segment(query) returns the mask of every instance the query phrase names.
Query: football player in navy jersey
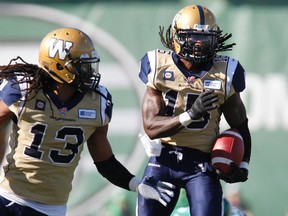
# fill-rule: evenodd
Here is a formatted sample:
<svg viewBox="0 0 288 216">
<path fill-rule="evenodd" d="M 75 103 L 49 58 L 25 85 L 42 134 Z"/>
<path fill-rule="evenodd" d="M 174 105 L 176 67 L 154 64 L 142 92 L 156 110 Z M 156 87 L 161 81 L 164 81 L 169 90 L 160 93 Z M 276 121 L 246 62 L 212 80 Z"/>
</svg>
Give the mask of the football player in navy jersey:
<svg viewBox="0 0 288 216">
<path fill-rule="evenodd" d="M 207 8 L 203 6 L 192 4 L 181 9 L 175 16 L 171 25 L 166 31 L 161 26 L 159 34 L 162 42 L 169 50 L 162 50 L 158 49 L 147 52 L 141 60 L 139 77 L 145 83 L 147 87 L 142 104 L 142 116 L 144 129 L 147 135 L 145 146 L 148 152 L 152 149 L 157 149 L 157 143 L 160 150 L 156 153 L 150 155 L 149 161 L 145 169 L 144 175 L 152 175 L 156 180 L 172 182 L 176 187 L 175 195 L 165 209 L 153 200 L 146 200 L 138 193 L 138 216 L 170 216 L 177 202 L 180 189 L 185 188 L 189 203 L 190 214 L 194 216 L 222 216 L 222 201 L 223 194 L 220 179 L 230 183 L 247 181 L 248 175 L 248 168 L 251 152 L 251 139 L 245 107 L 239 94 L 245 89 L 245 72 L 239 61 L 228 56 L 220 56 L 218 52 L 231 50 L 235 44 L 225 44 L 226 40 L 230 38 L 232 34 L 223 34 L 216 21 L 214 14 Z M 225 175 L 212 167 L 210 155 L 213 143 L 220 131 L 219 124 L 222 113 L 230 127 L 237 129 L 243 137 L 245 144 L 245 152 L 243 160 L 239 166 L 232 163 L 233 171 L 230 175 Z"/>
<path fill-rule="evenodd" d="M 0 131 L 4 131 L 7 123 L 12 122 L 12 128 L 9 140 L 11 150 L 6 157 L 8 163 L 4 165 L 4 179 L 0 184 L 0 208 L 1 216 L 38 216 L 42 215 L 57 216 L 64 216 L 66 212 L 66 205 L 72 186 L 72 182 L 75 169 L 77 167 L 85 142 L 99 172 L 112 183 L 122 188 L 140 193 L 148 199 L 155 199 L 165 206 L 173 194 L 173 185 L 155 180 L 149 175 L 142 180 L 135 177 L 115 158 L 107 138 L 108 127 L 112 114 L 112 98 L 108 90 L 103 86 L 99 84 L 100 76 L 98 69 L 100 58 L 90 38 L 82 31 L 72 28 L 61 28 L 48 33 L 41 42 L 39 56 L 39 66 L 27 63 L 19 57 L 12 60 L 8 65 L 0 66 Z M 4 136 L 0 137 L 1 150 L 4 144 Z"/>
</svg>

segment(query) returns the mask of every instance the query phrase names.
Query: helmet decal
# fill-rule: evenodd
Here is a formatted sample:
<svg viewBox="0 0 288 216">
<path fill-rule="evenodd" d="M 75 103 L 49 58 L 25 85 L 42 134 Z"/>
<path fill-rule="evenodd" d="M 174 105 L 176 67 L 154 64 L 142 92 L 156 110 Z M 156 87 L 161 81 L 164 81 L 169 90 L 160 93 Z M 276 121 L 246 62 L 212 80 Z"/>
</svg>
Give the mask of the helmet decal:
<svg viewBox="0 0 288 216">
<path fill-rule="evenodd" d="M 203 7 L 199 5 L 197 5 L 197 6 L 199 13 L 200 23 L 198 24 L 203 25 L 205 24 L 205 17 L 203 9 Z"/>
<path fill-rule="evenodd" d="M 73 42 L 67 41 L 63 42 L 65 41 L 60 39 L 55 38 L 51 38 L 49 42 L 48 48 L 49 47 L 48 53 L 49 57 L 54 58 L 55 59 L 57 52 L 60 60 L 64 60 L 66 58 L 67 52 L 66 54 L 65 49 L 70 50 L 70 49 L 73 45 Z M 65 42 L 65 47 L 64 45 Z"/>
</svg>

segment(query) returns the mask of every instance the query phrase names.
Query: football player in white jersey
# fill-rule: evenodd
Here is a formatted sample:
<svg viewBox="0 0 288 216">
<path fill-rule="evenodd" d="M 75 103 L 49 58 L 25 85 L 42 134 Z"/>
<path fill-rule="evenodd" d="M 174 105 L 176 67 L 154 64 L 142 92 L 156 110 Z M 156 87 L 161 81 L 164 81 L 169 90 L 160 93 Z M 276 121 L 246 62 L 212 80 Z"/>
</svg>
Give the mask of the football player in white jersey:
<svg viewBox="0 0 288 216">
<path fill-rule="evenodd" d="M 4 179 L 0 184 L 0 208 L 1 216 L 38 216 L 43 215 L 56 216 L 64 216 L 66 212 L 66 205 L 72 186 L 72 182 L 75 169 L 78 164 L 84 144 L 87 143 L 89 151 L 99 172 L 112 183 L 127 190 L 137 191 L 147 198 L 156 199 L 165 206 L 173 194 L 173 185 L 168 183 L 155 181 L 150 176 L 142 180 L 135 177 L 115 158 L 107 138 L 108 127 L 112 114 L 112 98 L 108 90 L 103 86 L 99 85 L 100 75 L 98 71 L 98 66 L 100 59 L 89 36 L 82 31 L 74 28 L 61 28 L 48 33 L 41 42 L 39 56 L 39 66 L 27 63 L 19 57 L 12 60 L 8 65 L 0 67 L 0 131 L 4 130 L 7 124 L 12 121 L 12 128 L 9 140 L 11 150 L 6 157 L 8 163 L 4 165 Z M 4 145 L 4 140 L 0 140 L 0 144 Z"/>
<path fill-rule="evenodd" d="M 171 215 L 177 201 L 180 189 L 185 188 L 189 203 L 190 214 L 194 216 L 222 216 L 222 210 L 221 206 L 223 193 L 219 178 L 231 183 L 247 181 L 248 175 L 248 168 L 251 152 L 251 139 L 245 107 L 239 94 L 245 89 L 245 72 L 239 61 L 228 56 L 219 56 L 218 52 L 231 50 L 235 44 L 225 44 L 226 40 L 230 38 L 232 34 L 223 34 L 216 21 L 214 14 L 204 6 L 192 4 L 183 8 L 176 14 L 170 27 L 164 33 L 164 28 L 160 26 L 160 33 L 161 41 L 169 50 L 153 50 L 146 53 L 141 60 L 139 76 L 147 87 L 142 104 L 142 116 L 144 129 L 153 149 L 159 143 L 162 152 L 151 156 L 145 170 L 144 175 L 151 175 L 158 180 L 172 182 L 176 187 L 175 196 L 165 209 L 153 200 L 145 200 L 139 193 L 137 205 L 139 216 L 166 216 Z M 239 166 L 232 164 L 233 172 L 227 176 L 212 168 L 210 155 L 213 143 L 220 130 L 219 125 L 222 113 L 230 127 L 237 129 L 242 136 L 245 144 L 245 152 L 243 160 Z"/>
</svg>

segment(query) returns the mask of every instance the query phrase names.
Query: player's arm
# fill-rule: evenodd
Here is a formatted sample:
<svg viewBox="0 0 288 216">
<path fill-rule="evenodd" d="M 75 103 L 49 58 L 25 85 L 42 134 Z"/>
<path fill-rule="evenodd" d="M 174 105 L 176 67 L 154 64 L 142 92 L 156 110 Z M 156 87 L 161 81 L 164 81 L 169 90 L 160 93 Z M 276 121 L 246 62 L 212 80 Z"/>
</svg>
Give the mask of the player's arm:
<svg viewBox="0 0 288 216">
<path fill-rule="evenodd" d="M 164 182 L 157 182 L 150 178 L 146 178 L 142 180 L 139 179 L 129 172 L 115 157 L 109 142 L 107 138 L 108 125 L 106 125 L 97 129 L 96 129 L 87 142 L 88 148 L 92 158 L 99 172 L 102 176 L 106 178 L 112 183 L 122 188 L 133 191 L 136 191 L 146 198 L 149 199 L 155 199 L 162 203 L 163 205 L 167 205 L 171 198 L 169 197 L 174 196 L 172 189 L 175 187 L 172 184 Z M 147 191 L 149 192 L 147 195 Z"/>
<path fill-rule="evenodd" d="M 245 162 L 249 163 L 251 154 L 251 139 L 250 132 L 248 126 L 248 121 L 245 107 L 242 101 L 240 96 L 240 92 L 244 91 L 246 85 L 245 78 L 245 71 L 240 62 L 238 62 L 232 79 L 232 84 L 235 90 L 235 93 L 227 99 L 223 105 L 221 107 L 226 120 L 231 127 L 238 129 L 244 141 L 245 146 L 244 159 Z"/>
<path fill-rule="evenodd" d="M 239 131 L 243 139 L 245 147 L 243 161 L 241 162 L 239 167 L 233 163 L 234 171 L 230 176 L 225 176 L 220 174 L 220 177 L 229 183 L 240 182 L 246 181 L 248 178 L 248 165 L 250 161 L 251 151 L 251 137 L 250 132 L 248 126 L 248 121 L 246 113 L 246 109 L 241 98 L 239 93 L 234 93 L 221 107 L 224 115 L 227 122 L 230 126 L 230 127 L 235 128 Z"/>
<path fill-rule="evenodd" d="M 150 139 L 152 139 L 174 135 L 180 130 L 194 121 L 199 121 L 207 111 L 217 108 L 216 103 L 218 101 L 218 97 L 216 93 L 212 90 L 206 90 L 202 92 L 194 102 L 190 109 L 184 112 L 177 116 L 165 116 L 165 103 L 162 97 L 162 93 L 159 91 L 148 86 L 144 96 L 142 104 L 142 117 L 143 121 L 144 129 Z"/>
<path fill-rule="evenodd" d="M 112 149 L 109 142 L 107 138 L 108 125 L 98 128 L 92 135 L 87 142 L 89 151 L 94 162 L 100 174 L 106 178 L 112 183 L 120 187 L 130 190 L 129 185 L 130 180 L 134 177 L 115 157 L 113 154 Z"/>
<path fill-rule="evenodd" d="M 242 100 L 241 101 L 240 93 L 235 93 L 223 104 L 221 108 L 223 112 L 223 114 L 226 120 L 230 127 L 235 128 L 239 131 L 244 141 L 245 146 L 244 159 L 247 163 L 249 163 L 251 154 L 251 137 L 250 132 L 248 126 L 248 121 L 245 107 Z"/>
<path fill-rule="evenodd" d="M 1 164 L 5 155 L 7 144 L 8 136 L 9 130 L 8 132 L 10 121 L 14 114 L 10 111 L 7 105 L 1 100 L 0 101 L 0 164 Z"/>
<path fill-rule="evenodd" d="M 180 123 L 178 116 L 170 117 L 172 116 L 165 116 L 165 103 L 162 97 L 162 93 L 154 88 L 147 86 L 147 88 L 143 98 L 142 105 L 142 118 L 144 129 L 146 133 L 150 139 L 154 139 L 174 135 L 179 131 L 185 127 Z"/>
</svg>

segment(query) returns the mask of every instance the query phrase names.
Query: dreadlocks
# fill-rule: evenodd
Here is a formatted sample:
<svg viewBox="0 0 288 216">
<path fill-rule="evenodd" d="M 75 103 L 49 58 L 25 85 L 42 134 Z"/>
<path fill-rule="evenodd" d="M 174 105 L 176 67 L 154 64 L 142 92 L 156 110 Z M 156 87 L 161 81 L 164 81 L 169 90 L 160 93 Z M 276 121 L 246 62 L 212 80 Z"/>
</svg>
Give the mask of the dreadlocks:
<svg viewBox="0 0 288 216">
<path fill-rule="evenodd" d="M 41 68 L 34 64 L 30 64 L 25 61 L 20 57 L 18 55 L 18 57 L 11 60 L 8 65 L 4 65 L 0 66 L 0 82 L 1 84 L 4 79 L 9 80 L 13 81 L 13 85 L 24 83 L 28 83 L 29 85 L 26 89 L 22 89 L 22 91 L 27 91 L 28 94 L 32 92 L 34 94 L 32 98 L 29 99 L 31 99 L 35 96 L 40 89 L 43 89 L 48 90 L 51 85 L 51 79 L 49 75 Z M 17 80 L 13 78 L 18 74 L 21 78 Z M 18 63 L 17 60 L 21 60 L 21 63 Z"/>
<path fill-rule="evenodd" d="M 223 35 L 222 36 L 222 32 L 221 30 L 220 37 L 218 43 L 219 44 L 215 51 L 217 52 L 215 53 L 220 52 L 227 51 L 231 51 L 234 45 L 235 47 L 236 43 L 233 43 L 226 45 L 225 42 L 226 41 L 233 36 L 231 35 L 233 34 L 229 33 L 230 34 L 226 33 Z"/>
<path fill-rule="evenodd" d="M 159 26 L 159 34 L 162 44 L 167 48 L 171 50 L 174 50 L 173 37 L 171 29 L 171 25 L 170 24 L 167 30 L 166 29 L 165 38 L 164 35 L 164 28 L 163 26 Z M 218 47 L 216 48 L 215 52 L 231 51 L 234 45 L 235 47 L 236 43 L 232 43 L 227 45 L 225 43 L 228 39 L 232 37 L 232 34 L 227 34 L 222 35 L 222 31 L 221 30 L 218 43 Z"/>
<path fill-rule="evenodd" d="M 167 48 L 171 50 L 173 50 L 174 49 L 173 44 L 173 38 L 171 30 L 171 25 L 169 25 L 168 29 L 166 31 L 165 38 L 164 35 L 164 26 L 159 26 L 159 34 L 162 44 Z"/>
</svg>

